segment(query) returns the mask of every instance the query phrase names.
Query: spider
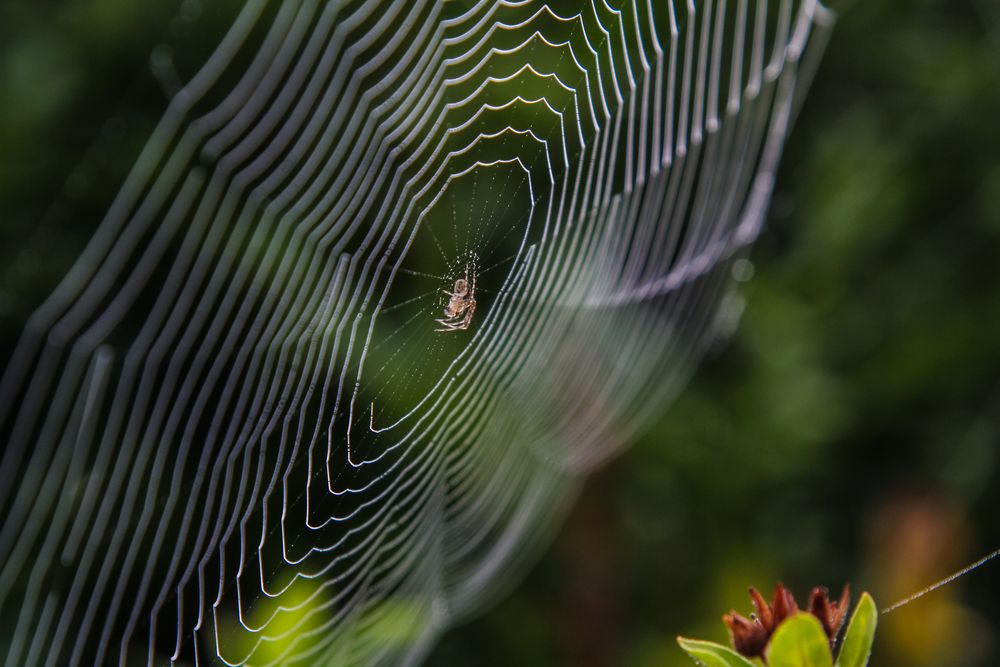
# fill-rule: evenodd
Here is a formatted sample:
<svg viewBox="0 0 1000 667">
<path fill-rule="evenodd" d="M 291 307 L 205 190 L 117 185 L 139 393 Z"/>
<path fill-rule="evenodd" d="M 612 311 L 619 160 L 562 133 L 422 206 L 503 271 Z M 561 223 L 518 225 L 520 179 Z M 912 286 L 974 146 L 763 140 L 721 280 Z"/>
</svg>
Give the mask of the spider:
<svg viewBox="0 0 1000 667">
<path fill-rule="evenodd" d="M 443 326 L 434 331 L 448 331 L 465 330 L 470 326 L 476 306 L 475 293 L 475 275 L 470 283 L 468 276 L 468 266 L 466 272 L 465 278 L 460 278 L 455 281 L 452 293 L 442 289 L 444 293 L 450 297 L 448 302 L 444 309 L 445 318 L 434 320 Z"/>
</svg>

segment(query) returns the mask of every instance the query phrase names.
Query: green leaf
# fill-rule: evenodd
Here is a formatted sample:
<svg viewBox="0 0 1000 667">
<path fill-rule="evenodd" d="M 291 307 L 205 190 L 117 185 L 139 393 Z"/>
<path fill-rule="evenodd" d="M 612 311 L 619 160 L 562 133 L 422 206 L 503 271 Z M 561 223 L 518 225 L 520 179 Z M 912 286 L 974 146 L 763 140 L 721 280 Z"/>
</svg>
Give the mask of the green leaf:
<svg viewBox="0 0 1000 667">
<path fill-rule="evenodd" d="M 707 667 L 754 667 L 753 663 L 739 655 L 734 651 L 722 645 L 712 642 L 678 637 L 677 640 L 682 649 L 696 662 Z"/>
<path fill-rule="evenodd" d="M 867 593 L 863 593 L 850 620 L 842 645 L 837 663 L 838 667 L 866 667 L 869 658 L 876 628 L 878 612 L 872 597 Z"/>
<path fill-rule="evenodd" d="M 771 639 L 767 650 L 768 666 L 773 667 L 833 667 L 833 660 L 828 640 L 818 619 L 813 615 L 806 613 L 800 613 L 787 619 L 780 624 Z"/>
</svg>

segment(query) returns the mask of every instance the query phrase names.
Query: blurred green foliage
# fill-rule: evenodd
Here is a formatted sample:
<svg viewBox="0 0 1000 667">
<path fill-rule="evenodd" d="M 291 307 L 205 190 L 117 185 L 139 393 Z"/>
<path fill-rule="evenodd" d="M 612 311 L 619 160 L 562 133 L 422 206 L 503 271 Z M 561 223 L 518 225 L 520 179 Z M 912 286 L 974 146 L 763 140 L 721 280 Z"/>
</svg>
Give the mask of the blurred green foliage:
<svg viewBox="0 0 1000 667">
<path fill-rule="evenodd" d="M 88 242 L 114 198 L 164 110 L 169 94 L 202 64 L 241 3 L 237 0 L 207 3 L 196 0 L 150 3 L 134 0 L 67 1 L 58 3 L 11 0 L 0 4 L 0 260 L 0 363 L 4 364 L 27 317 L 56 286 Z"/>
</svg>

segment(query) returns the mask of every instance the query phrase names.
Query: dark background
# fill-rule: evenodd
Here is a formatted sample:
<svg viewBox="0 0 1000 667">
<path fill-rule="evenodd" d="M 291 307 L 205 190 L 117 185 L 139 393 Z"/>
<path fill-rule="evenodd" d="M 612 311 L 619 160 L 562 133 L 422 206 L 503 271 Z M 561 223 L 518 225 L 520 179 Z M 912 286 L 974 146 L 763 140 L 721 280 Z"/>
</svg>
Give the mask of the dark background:
<svg viewBox="0 0 1000 667">
<path fill-rule="evenodd" d="M 1000 412 L 1000 10 L 990 0 L 832 2 L 841 17 L 787 147 L 766 231 L 751 254 L 755 276 L 740 288 L 746 305 L 740 328 L 703 364 L 690 387 L 641 441 L 587 483 L 582 497 L 548 554 L 521 586 L 486 615 L 451 631 L 431 655 L 430 665 L 689 665 L 674 642 L 677 634 L 724 640 L 721 614 L 733 607 L 748 612 L 747 584 L 769 590 L 779 578 L 803 597 L 814 584 L 870 590 L 883 608 L 1000 545 L 998 446 Z M 27 316 L 60 280 L 91 235 L 159 117 L 172 87 L 170 61 L 181 76 L 196 69 L 239 3 L 34 2 L 11 0 L 0 6 L 0 363 L 4 363 Z M 1000 665 L 1000 560 L 880 620 L 875 667 Z"/>
</svg>

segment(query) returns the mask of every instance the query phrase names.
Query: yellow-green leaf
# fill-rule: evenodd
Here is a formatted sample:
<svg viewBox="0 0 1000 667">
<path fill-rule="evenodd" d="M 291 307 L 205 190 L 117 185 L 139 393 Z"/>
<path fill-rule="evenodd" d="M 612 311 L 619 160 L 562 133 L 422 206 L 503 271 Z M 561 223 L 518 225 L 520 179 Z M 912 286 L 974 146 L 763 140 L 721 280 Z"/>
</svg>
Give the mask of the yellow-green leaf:
<svg viewBox="0 0 1000 667">
<path fill-rule="evenodd" d="M 678 637 L 677 640 L 682 649 L 696 662 L 707 667 L 754 667 L 753 663 L 726 647 L 713 642 Z"/>
<path fill-rule="evenodd" d="M 838 667 L 866 667 L 869 658 L 876 628 L 878 612 L 872 597 L 867 593 L 863 593 L 850 620 L 842 645 L 837 663 Z"/>
<path fill-rule="evenodd" d="M 818 619 L 811 614 L 799 613 L 782 622 L 773 635 L 766 651 L 769 667 L 833 667 L 833 660 L 827 637 Z"/>
</svg>

